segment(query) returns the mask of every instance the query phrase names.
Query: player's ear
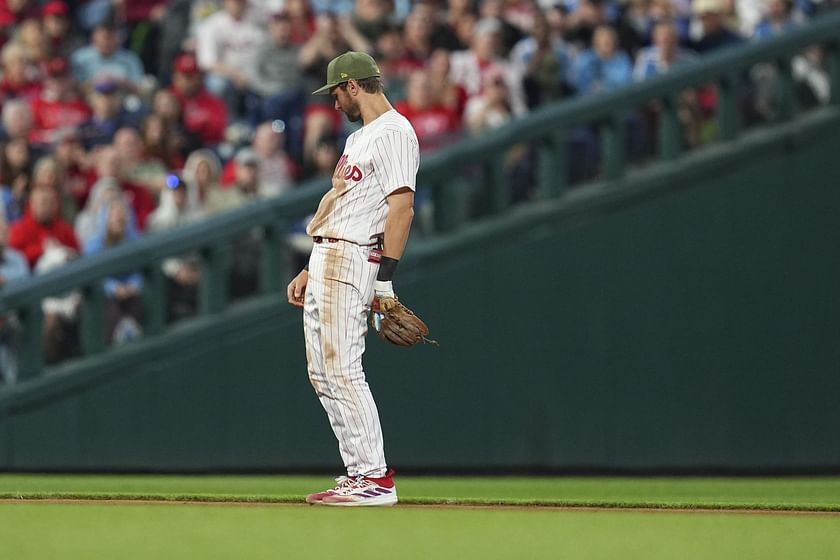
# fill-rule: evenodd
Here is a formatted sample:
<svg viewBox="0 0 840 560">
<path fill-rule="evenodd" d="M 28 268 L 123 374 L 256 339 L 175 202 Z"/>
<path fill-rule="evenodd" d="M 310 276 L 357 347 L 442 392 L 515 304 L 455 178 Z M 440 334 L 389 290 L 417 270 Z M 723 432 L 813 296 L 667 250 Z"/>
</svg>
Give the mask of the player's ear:
<svg viewBox="0 0 840 560">
<path fill-rule="evenodd" d="M 346 89 L 349 94 L 353 95 L 357 94 L 358 89 L 358 84 L 356 80 L 350 79 L 352 80 L 348 80 Z"/>
</svg>

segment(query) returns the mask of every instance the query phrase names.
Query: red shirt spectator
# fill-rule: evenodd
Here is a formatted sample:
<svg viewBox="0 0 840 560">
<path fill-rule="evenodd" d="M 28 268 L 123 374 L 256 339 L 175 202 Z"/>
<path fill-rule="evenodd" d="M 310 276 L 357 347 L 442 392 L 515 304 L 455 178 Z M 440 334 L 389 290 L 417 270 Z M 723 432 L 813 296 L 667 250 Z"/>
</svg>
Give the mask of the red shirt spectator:
<svg viewBox="0 0 840 560">
<path fill-rule="evenodd" d="M 59 202 L 57 193 L 53 189 L 41 187 L 34 189 L 30 195 L 29 206 L 22 218 L 11 226 L 9 234 L 9 245 L 24 254 L 33 270 L 38 260 L 44 252 L 47 245 L 53 242 L 79 252 L 79 244 L 72 227 L 59 218 Z"/>
<path fill-rule="evenodd" d="M 204 144 L 218 144 L 223 140 L 225 130 L 227 126 L 227 110 L 223 101 L 209 93 L 202 87 L 202 76 L 194 55 L 187 53 L 176 58 L 174 69 L 172 92 L 177 98 L 182 108 L 182 116 L 184 127 L 188 132 L 198 135 Z"/>
<path fill-rule="evenodd" d="M 141 231 L 145 231 L 146 223 L 150 214 L 156 209 L 157 205 L 156 200 L 146 187 L 122 180 L 121 185 L 124 197 L 135 213 L 137 229 Z"/>
<path fill-rule="evenodd" d="M 427 150 L 439 147 L 448 140 L 452 139 L 460 127 L 460 118 L 455 110 L 435 101 L 427 72 L 419 71 L 411 74 L 408 84 L 406 101 L 395 104 L 396 110 L 405 116 L 411 123 L 415 130 L 422 150 Z"/>
<path fill-rule="evenodd" d="M 74 128 L 86 121 L 91 115 L 91 110 L 83 100 L 77 95 L 70 77 L 68 63 L 62 58 L 53 58 L 47 64 L 45 86 L 41 96 L 33 101 L 32 105 L 33 121 L 33 129 L 30 136 L 31 142 L 46 144 L 51 143 L 55 140 L 56 134 L 69 128 Z"/>
<path fill-rule="evenodd" d="M 11 43 L 2 49 L 3 76 L 0 82 L 0 99 L 4 100 L 12 98 L 23 98 L 30 102 L 41 95 L 42 86 L 39 80 L 33 80 L 30 74 L 31 70 L 26 49 L 21 44 Z"/>
<path fill-rule="evenodd" d="M 160 21 L 165 12 L 166 3 L 159 0 L 133 0 L 126 2 L 121 2 L 120 4 L 123 14 L 122 14 L 126 22 L 133 25 L 147 20 Z"/>
</svg>

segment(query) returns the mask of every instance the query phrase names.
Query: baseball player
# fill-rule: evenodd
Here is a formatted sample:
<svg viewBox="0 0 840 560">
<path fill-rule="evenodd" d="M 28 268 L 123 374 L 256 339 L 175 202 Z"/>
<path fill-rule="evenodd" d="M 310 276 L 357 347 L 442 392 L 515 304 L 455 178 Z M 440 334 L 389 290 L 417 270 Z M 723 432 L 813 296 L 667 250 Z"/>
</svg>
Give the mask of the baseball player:
<svg viewBox="0 0 840 560">
<path fill-rule="evenodd" d="M 379 415 L 362 367 L 368 316 L 375 298 L 393 298 L 392 278 L 407 241 L 413 216 L 413 200 L 419 160 L 418 139 L 409 121 L 392 108 L 383 91 L 380 69 L 368 54 L 348 51 L 328 63 L 327 83 L 313 94 L 329 94 L 335 99 L 335 109 L 343 112 L 351 122 L 362 121 L 363 126 L 349 137 L 333 174 L 331 190 L 326 193 L 306 231 L 315 241 L 308 265 L 287 287 L 288 303 L 303 308 L 305 341 L 309 378 L 330 420 L 347 473 L 338 479 L 335 488 L 307 496 L 307 503 L 346 506 L 393 505 L 398 501 L 392 470 L 387 467 Z"/>
</svg>

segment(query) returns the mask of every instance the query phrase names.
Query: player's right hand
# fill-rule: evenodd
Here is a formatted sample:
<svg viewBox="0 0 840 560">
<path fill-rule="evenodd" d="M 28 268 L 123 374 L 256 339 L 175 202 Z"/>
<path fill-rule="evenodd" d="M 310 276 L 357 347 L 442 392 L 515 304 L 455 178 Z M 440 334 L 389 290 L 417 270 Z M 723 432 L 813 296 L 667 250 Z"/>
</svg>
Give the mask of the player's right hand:
<svg viewBox="0 0 840 560">
<path fill-rule="evenodd" d="M 304 297 L 308 280 L 308 271 L 304 269 L 290 282 L 287 288 L 287 292 L 288 302 L 292 305 L 298 307 L 303 308 L 304 304 Z"/>
</svg>

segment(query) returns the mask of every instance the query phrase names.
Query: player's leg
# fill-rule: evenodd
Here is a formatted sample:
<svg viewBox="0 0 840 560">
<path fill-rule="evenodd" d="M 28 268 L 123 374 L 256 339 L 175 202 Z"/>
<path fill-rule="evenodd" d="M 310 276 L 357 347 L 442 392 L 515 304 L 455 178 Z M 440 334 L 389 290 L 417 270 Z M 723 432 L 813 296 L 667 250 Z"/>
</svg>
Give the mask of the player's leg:
<svg viewBox="0 0 840 560">
<path fill-rule="evenodd" d="M 309 350 L 315 359 L 311 361 L 324 369 L 309 373 L 339 443 L 339 448 L 349 476 L 363 475 L 383 476 L 386 470 L 381 429 L 378 412 L 362 367 L 368 306 L 372 297 L 372 285 L 376 267 L 368 263 L 360 247 L 347 243 L 329 245 L 323 253 L 321 281 L 315 281 L 313 293 L 318 314 L 318 347 Z"/>
</svg>

